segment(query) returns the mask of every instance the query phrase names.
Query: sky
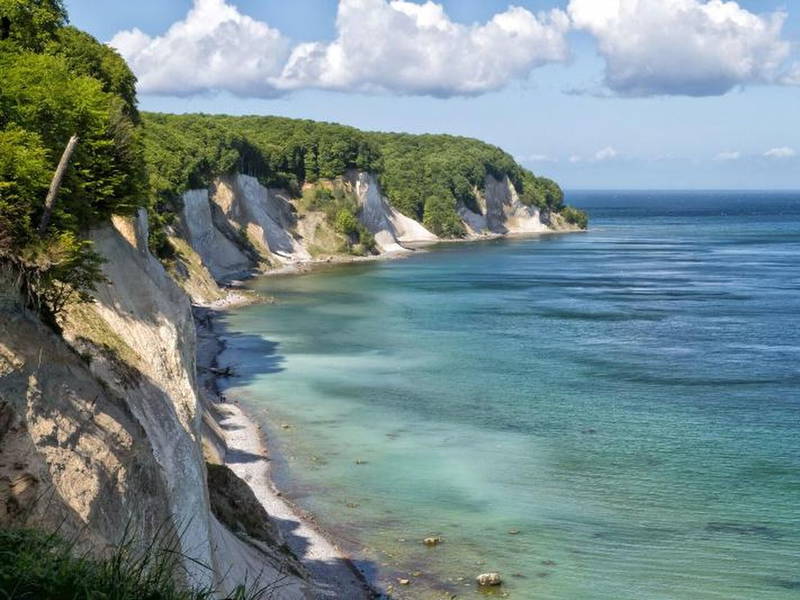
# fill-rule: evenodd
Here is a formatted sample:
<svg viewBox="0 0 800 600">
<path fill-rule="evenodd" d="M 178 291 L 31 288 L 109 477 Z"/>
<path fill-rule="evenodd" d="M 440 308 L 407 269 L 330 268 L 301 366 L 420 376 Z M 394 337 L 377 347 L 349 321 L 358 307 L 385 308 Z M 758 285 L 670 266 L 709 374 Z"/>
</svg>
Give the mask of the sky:
<svg viewBox="0 0 800 600">
<path fill-rule="evenodd" d="M 498 145 L 537 174 L 552 177 L 568 189 L 695 189 L 800 189 L 800 0 L 469 0 L 137 0 L 66 0 L 72 24 L 119 49 L 139 78 L 140 108 L 154 111 L 276 115 L 339 122 L 370 130 L 467 135 Z"/>
</svg>

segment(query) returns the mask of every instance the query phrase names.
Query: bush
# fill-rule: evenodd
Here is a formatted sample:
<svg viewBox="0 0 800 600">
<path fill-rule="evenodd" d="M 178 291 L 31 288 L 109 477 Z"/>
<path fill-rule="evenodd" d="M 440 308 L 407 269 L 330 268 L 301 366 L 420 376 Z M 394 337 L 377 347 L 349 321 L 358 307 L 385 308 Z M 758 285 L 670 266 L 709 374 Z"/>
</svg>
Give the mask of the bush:
<svg viewBox="0 0 800 600">
<path fill-rule="evenodd" d="M 562 209 L 561 214 L 565 220 L 569 223 L 577 226 L 581 229 L 587 229 L 588 225 L 588 216 L 586 212 L 571 206 L 567 206 Z"/>
<path fill-rule="evenodd" d="M 456 211 L 455 205 L 455 201 L 445 195 L 427 197 L 425 204 L 423 223 L 431 232 L 441 237 L 448 238 L 454 238 L 463 237 L 466 232 L 463 223 Z"/>
</svg>

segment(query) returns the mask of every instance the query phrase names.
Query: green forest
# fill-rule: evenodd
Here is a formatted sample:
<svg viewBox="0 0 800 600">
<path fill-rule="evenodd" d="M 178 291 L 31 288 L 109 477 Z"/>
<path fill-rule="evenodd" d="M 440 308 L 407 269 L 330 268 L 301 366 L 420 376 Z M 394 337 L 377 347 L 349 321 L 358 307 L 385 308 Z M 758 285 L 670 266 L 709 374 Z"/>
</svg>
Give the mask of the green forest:
<svg viewBox="0 0 800 600">
<path fill-rule="evenodd" d="M 62 0 L 0 0 L 0 260 L 13 266 L 30 303 L 51 317 L 68 300 L 84 298 L 100 278 L 100 260 L 84 237 L 87 231 L 115 214 L 131 214 L 138 207 L 149 207 L 152 250 L 164 258 L 171 250 L 164 234 L 186 189 L 208 185 L 217 176 L 237 172 L 256 176 L 264 185 L 286 188 L 299 199 L 304 184 L 335 179 L 353 168 L 377 174 L 388 198 L 400 211 L 423 222 L 432 231 L 443 237 L 461 237 L 465 232 L 456 211 L 458 201 L 474 208 L 475 192 L 483 187 L 486 175 L 510 178 L 525 203 L 561 212 L 571 222 L 586 225 L 584 213 L 563 207 L 563 193 L 555 182 L 532 174 L 501 149 L 476 140 L 444 135 L 417 135 L 365 132 L 342 125 L 276 117 L 149 114 L 138 112 L 134 75 L 117 52 L 70 25 Z M 337 228 L 370 247 L 370 236 L 357 225 L 353 206 L 338 199 L 335 209 L 326 209 Z M 63 154 L 66 168 L 59 187 L 54 176 Z"/>
<path fill-rule="evenodd" d="M 461 237 L 465 232 L 456 211 L 458 201 L 476 210 L 475 191 L 482 191 L 487 175 L 510 178 L 524 203 L 559 212 L 564 208 L 562 191 L 554 181 L 536 176 L 499 148 L 474 139 L 445 135 L 419 135 L 365 132 L 343 125 L 269 116 L 177 115 L 143 113 L 142 118 L 146 161 L 149 168 L 151 191 L 164 202 L 174 199 L 187 189 L 206 185 L 218 175 L 234 172 L 255 176 L 266 186 L 283 187 L 299 197 L 302 184 L 334 179 L 352 168 L 378 174 L 384 192 L 398 210 L 422 222 L 433 232 L 443 237 Z"/>
</svg>

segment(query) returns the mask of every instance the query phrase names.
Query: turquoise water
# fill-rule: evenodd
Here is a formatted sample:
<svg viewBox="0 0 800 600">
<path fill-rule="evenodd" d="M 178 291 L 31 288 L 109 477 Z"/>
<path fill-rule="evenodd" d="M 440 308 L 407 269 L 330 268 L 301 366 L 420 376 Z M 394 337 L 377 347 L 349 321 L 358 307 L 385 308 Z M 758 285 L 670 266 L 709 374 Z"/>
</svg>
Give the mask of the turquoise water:
<svg viewBox="0 0 800 600">
<path fill-rule="evenodd" d="M 284 458 L 275 465 L 281 487 L 340 537 L 369 576 L 384 583 L 410 576 L 411 586 L 396 586 L 395 598 L 480 597 L 471 579 L 480 572 L 497 570 L 505 577 L 504 592 L 517 599 L 722 599 L 800 599 L 800 193 L 618 193 L 573 193 L 569 200 L 591 212 L 590 233 L 443 246 L 405 260 L 337 267 L 309 275 L 259 279 L 253 286 L 276 299 L 275 304 L 246 307 L 226 316 L 229 347 L 222 359 L 239 369 L 225 393 L 241 399 L 264 422 L 289 425 L 269 432 Z M 440 535 L 445 543 L 429 549 L 420 542 L 428 535 Z"/>
</svg>

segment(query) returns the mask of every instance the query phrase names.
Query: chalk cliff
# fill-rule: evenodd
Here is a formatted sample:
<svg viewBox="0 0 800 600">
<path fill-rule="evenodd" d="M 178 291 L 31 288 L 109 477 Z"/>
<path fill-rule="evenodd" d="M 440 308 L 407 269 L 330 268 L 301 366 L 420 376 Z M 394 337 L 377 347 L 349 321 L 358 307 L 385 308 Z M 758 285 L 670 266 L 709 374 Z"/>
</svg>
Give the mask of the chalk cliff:
<svg viewBox="0 0 800 600">
<path fill-rule="evenodd" d="M 94 303 L 73 305 L 62 320 L 63 336 L 55 334 L 22 308 L 18 298 L 7 292 L 0 303 L 0 524 L 37 526 L 81 539 L 86 550 L 102 553 L 103 548 L 119 543 L 125 531 L 137 540 L 172 539 L 184 557 L 188 583 L 200 586 L 215 586 L 224 591 L 261 576 L 263 582 L 282 580 L 273 597 L 287 599 L 327 597 L 316 593 L 295 558 L 286 552 L 279 533 L 266 543 L 235 532 L 221 522 L 211 507 L 203 442 L 203 421 L 207 411 L 197 385 L 195 327 L 189 298 L 147 249 L 147 220 L 143 210 L 134 218 L 115 217 L 110 225 L 91 232 L 90 238 L 106 261 L 103 268 L 106 281 L 98 286 Z M 8 272 L 3 283 L 13 289 Z"/>
<path fill-rule="evenodd" d="M 191 190 L 184 193 L 179 236 L 192 248 L 205 268 L 219 281 L 234 277 L 252 269 L 276 267 L 313 261 L 321 254 L 326 258 L 342 253 L 339 238 L 330 228 L 324 229 L 324 214 L 306 210 L 285 190 L 265 188 L 254 177 L 238 174 L 217 179 L 208 190 Z M 461 204 L 457 210 L 464 224 L 468 239 L 492 236 L 544 233 L 557 230 L 578 230 L 557 217 L 521 202 L 512 182 L 505 176 L 501 181 L 488 174 L 483 191 L 476 190 L 473 210 Z M 443 241 L 421 223 L 401 213 L 382 192 L 378 178 L 372 173 L 350 171 L 341 182 L 358 200 L 358 219 L 374 237 L 377 254 L 409 253 L 418 246 Z"/>
</svg>

